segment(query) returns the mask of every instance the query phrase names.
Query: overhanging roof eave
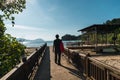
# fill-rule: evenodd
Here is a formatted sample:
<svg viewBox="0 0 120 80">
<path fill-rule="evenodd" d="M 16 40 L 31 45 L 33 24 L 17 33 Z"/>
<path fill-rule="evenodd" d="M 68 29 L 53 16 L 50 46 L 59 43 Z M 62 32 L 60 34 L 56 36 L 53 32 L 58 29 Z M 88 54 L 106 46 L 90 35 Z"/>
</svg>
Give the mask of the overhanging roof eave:
<svg viewBox="0 0 120 80">
<path fill-rule="evenodd" d="M 120 24 L 107 25 L 105 24 L 96 24 L 89 26 L 80 30 L 77 31 L 80 32 L 80 31 L 83 32 L 87 31 L 85 32 L 91 31 L 95 31 L 95 27 L 97 31 L 102 32 L 111 32 L 116 29 L 119 28 L 120 28 Z"/>
</svg>

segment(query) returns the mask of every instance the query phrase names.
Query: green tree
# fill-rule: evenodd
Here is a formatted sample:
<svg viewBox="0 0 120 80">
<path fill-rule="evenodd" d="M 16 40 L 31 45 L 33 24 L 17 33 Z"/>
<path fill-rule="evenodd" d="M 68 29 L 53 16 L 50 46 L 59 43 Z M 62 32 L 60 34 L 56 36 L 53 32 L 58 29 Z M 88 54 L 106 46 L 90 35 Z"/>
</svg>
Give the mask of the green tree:
<svg viewBox="0 0 120 80">
<path fill-rule="evenodd" d="M 107 20 L 104 24 L 105 24 L 114 25 L 112 24 L 120 25 L 120 18 L 115 18 L 111 20 Z M 117 36 L 116 35 L 117 40 L 116 41 L 119 45 L 120 43 L 120 28 L 118 29 L 117 29 L 114 31 Z M 113 43 L 112 37 L 113 39 L 114 35 L 115 34 L 109 34 L 108 37 L 109 35 L 108 39 L 109 37 L 108 41 L 111 43 Z M 113 30 L 114 30 L 114 29 L 113 28 Z"/>
<path fill-rule="evenodd" d="M 0 70 L 2 74 L 1 75 L 5 74 L 6 73 L 13 68 L 16 64 L 20 62 L 20 58 L 22 54 L 23 55 L 24 54 L 24 50 L 25 46 L 19 43 L 16 39 L 16 38 L 13 37 L 9 34 L 8 34 L 4 35 L 4 36 L 0 38 L 2 42 L 2 45 L 0 49 L 0 56 L 1 54 L 0 58 L 1 64 Z"/>
<path fill-rule="evenodd" d="M 1 11 L 0 20 L 3 21 L 3 19 L 7 19 L 11 20 L 13 25 L 15 24 L 14 19 L 15 19 L 13 15 L 14 14 L 18 14 L 18 13 L 23 11 L 23 9 L 25 9 L 26 0 L 0 0 L 0 9 Z"/>
<path fill-rule="evenodd" d="M 104 24 L 120 24 L 120 18 L 115 18 L 111 20 L 107 20 Z"/>
<path fill-rule="evenodd" d="M 0 16 L 0 77 L 2 76 L 10 70 L 18 63 L 20 62 L 20 58 L 22 54 L 23 55 L 25 52 L 24 53 L 25 46 L 19 43 L 16 39 L 16 38 L 13 37 L 9 34 L 4 34 L 6 29 L 4 22 L 4 20 L 9 20 L 11 21 L 13 26 L 14 26 L 15 22 L 14 23 L 15 17 L 14 19 L 14 14 L 19 14 L 17 13 L 24 11 L 22 10 L 26 8 L 25 7 L 26 1 L 24 0 L 0 0 L 0 11 L 1 9 Z"/>
<path fill-rule="evenodd" d="M 63 36 L 62 35 L 62 40 L 79 40 L 81 37 L 82 36 L 78 36 L 67 34 Z"/>
</svg>

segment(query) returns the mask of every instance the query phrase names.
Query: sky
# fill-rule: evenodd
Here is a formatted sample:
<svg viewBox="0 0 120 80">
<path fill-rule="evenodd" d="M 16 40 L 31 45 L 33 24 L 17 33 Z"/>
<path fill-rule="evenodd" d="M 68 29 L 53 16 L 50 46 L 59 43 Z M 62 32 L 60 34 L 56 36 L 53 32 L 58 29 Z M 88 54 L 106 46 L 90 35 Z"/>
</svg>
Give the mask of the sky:
<svg viewBox="0 0 120 80">
<path fill-rule="evenodd" d="M 11 25 L 10 21 L 6 21 L 6 23 L 5 23 L 7 28 L 6 33 L 8 33 L 15 37 L 20 38 L 31 39 L 35 39 L 40 38 L 46 41 L 49 40 L 53 40 L 55 39 L 55 35 L 59 33 L 60 37 L 66 34 L 76 35 L 77 36 L 81 34 L 80 32 L 76 32 L 79 30 L 88 26 L 95 24 L 101 24 L 107 21 L 107 20 L 111 20 L 114 18 L 120 18 L 120 4 L 119 6 L 120 0 L 27 0 L 26 6 L 26 10 L 25 8 L 22 13 L 15 15 L 15 26 L 13 27 L 11 27 L 12 23 Z"/>
</svg>

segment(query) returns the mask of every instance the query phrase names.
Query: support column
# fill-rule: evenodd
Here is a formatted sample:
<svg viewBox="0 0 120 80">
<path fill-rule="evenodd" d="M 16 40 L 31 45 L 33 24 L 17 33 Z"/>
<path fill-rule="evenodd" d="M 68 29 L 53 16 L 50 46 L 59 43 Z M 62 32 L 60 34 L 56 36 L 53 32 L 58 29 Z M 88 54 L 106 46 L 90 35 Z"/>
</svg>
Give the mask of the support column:
<svg viewBox="0 0 120 80">
<path fill-rule="evenodd" d="M 108 42 L 107 36 L 107 32 L 106 34 L 106 47 Z"/>
<path fill-rule="evenodd" d="M 95 48 L 97 51 L 97 28 L 95 26 Z"/>
</svg>

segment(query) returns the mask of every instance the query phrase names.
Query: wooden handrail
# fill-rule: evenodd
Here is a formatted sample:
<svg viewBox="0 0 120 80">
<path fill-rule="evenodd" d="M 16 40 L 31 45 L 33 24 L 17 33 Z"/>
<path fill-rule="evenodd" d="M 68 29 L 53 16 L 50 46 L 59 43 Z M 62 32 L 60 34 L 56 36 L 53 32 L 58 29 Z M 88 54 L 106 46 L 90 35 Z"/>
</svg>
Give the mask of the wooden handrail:
<svg viewBox="0 0 120 80">
<path fill-rule="evenodd" d="M 33 71 L 34 67 L 36 67 L 38 65 L 40 57 L 41 58 L 42 58 L 41 55 L 43 55 L 47 46 L 47 44 L 44 44 L 43 46 L 39 48 L 36 52 L 32 53 L 28 58 L 26 62 L 22 63 L 21 62 L 18 66 L 17 64 L 17 67 L 13 69 L 0 79 L 1 80 L 29 80 Z"/>
<path fill-rule="evenodd" d="M 120 80 L 120 70 L 117 69 L 113 67 L 103 63 L 100 61 L 96 59 L 91 56 L 86 55 L 88 54 L 83 54 L 75 52 L 67 48 L 66 48 L 64 53 L 66 53 L 64 54 L 70 58 L 67 59 L 72 60 L 73 60 L 72 63 L 78 65 L 78 67 L 80 70 L 81 71 L 82 71 L 85 77 L 91 80 Z M 75 57 L 76 54 L 80 54 L 76 56 Z M 78 59 L 76 60 L 74 62 L 74 59 Z"/>
</svg>

